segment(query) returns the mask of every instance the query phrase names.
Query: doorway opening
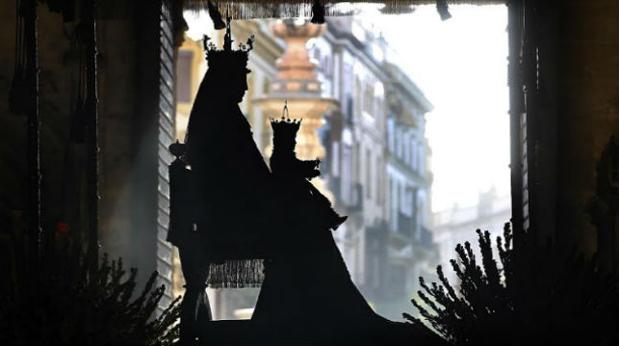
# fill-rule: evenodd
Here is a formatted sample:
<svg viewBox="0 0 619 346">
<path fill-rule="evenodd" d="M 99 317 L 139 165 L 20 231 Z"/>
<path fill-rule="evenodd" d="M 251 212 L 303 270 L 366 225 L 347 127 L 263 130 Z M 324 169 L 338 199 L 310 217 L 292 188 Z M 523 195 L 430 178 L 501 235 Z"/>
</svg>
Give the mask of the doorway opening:
<svg viewBox="0 0 619 346">
<path fill-rule="evenodd" d="M 322 114 L 322 127 L 301 135 L 319 139 L 312 142 L 322 154 L 320 189 L 331 198 L 337 210 L 350 218 L 334 234 L 353 280 L 376 311 L 388 318 L 400 320 L 402 312 L 412 312 L 410 301 L 418 288 L 418 276 L 433 278 L 436 265 L 447 264 L 457 243 L 475 240 L 475 228 L 482 228 L 498 234 L 511 215 L 510 178 L 510 123 L 509 116 L 507 7 L 503 5 L 482 6 L 450 5 L 451 19 L 443 22 L 433 6 L 413 6 L 408 13 L 387 16 L 381 5 L 366 5 L 355 8 L 353 16 L 329 17 L 323 32 L 304 41 L 308 56 L 315 65 L 315 81 L 321 87 L 315 101 L 333 100 L 334 105 Z M 271 133 L 268 119 L 278 116 L 269 105 L 283 106 L 276 89 L 279 81 L 277 63 L 291 43 L 285 35 L 275 36 L 273 29 L 276 19 L 234 21 L 232 29 L 236 42 L 244 42 L 251 33 L 256 36 L 255 48 L 250 54 L 248 82 L 249 88 L 241 106 L 252 127 L 255 142 L 266 158 L 271 154 Z M 206 11 L 185 11 L 185 19 L 189 26 L 177 63 L 177 137 L 183 140 L 192 103 L 206 68 L 202 50 L 202 35 L 218 38 Z M 250 319 L 259 289 L 228 289 L 209 291 L 215 319 Z M 301 19 L 293 25 L 308 25 Z M 298 114 L 298 109 L 290 108 L 291 113 Z"/>
</svg>

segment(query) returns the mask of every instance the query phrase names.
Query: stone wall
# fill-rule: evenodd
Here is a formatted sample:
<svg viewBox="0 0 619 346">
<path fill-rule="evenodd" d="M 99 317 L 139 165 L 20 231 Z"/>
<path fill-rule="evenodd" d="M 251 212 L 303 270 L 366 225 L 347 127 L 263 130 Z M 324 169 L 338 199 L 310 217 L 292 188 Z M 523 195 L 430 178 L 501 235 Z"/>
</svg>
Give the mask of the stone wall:
<svg viewBox="0 0 619 346">
<path fill-rule="evenodd" d="M 138 6 L 135 2 L 120 0 L 99 1 L 97 31 L 99 54 L 98 64 L 100 137 L 100 237 L 102 249 L 113 257 L 122 256 L 127 267 L 138 267 L 139 280 L 143 281 L 155 270 L 169 269 L 162 264 L 170 258 L 157 249 L 170 250 L 164 241 L 166 229 L 158 225 L 158 216 L 167 208 L 166 195 L 159 192 L 167 156 L 164 146 L 169 142 L 160 138 L 162 125 L 169 129 L 172 123 L 160 124 L 160 58 L 161 2 L 155 1 Z M 78 214 L 85 215 L 85 203 L 83 145 L 70 143 L 71 113 L 77 86 L 77 61 L 68 36 L 76 22 L 64 22 L 61 14 L 53 13 L 44 5 L 38 5 L 40 82 L 41 136 L 43 219 L 44 230 L 51 234 L 57 221 L 70 221 L 71 232 L 78 232 L 85 227 L 84 217 L 74 218 Z M 25 210 L 26 174 L 26 118 L 9 113 L 7 97 L 13 74 L 15 31 L 15 1 L 2 1 L 0 7 L 0 120 L 0 174 L 3 183 L 0 192 L 0 209 L 4 215 L 10 210 Z M 161 276 L 162 283 L 169 283 L 171 274 Z"/>
</svg>

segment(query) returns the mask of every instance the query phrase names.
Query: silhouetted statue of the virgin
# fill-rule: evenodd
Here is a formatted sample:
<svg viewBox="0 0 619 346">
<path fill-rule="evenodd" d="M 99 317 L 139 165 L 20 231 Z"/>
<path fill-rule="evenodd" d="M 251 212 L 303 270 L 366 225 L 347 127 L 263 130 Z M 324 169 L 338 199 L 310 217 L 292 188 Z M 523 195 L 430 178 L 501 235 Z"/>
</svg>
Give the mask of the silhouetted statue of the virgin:
<svg viewBox="0 0 619 346">
<path fill-rule="evenodd" d="M 269 200 L 270 172 L 253 140 L 250 126 L 239 107 L 247 88 L 246 74 L 250 72 L 246 67 L 249 52 L 253 43 L 251 38 L 238 50 L 233 50 L 229 25 L 224 38 L 224 50 L 217 50 L 206 36 L 204 41 L 208 63 L 208 69 L 200 86 L 190 116 L 186 137 L 187 158 L 192 170 L 197 193 L 201 195 L 197 224 L 198 231 L 204 234 L 204 244 L 207 255 L 215 265 L 211 267 L 209 281 L 210 286 L 241 287 L 259 284 L 262 274 L 259 259 L 264 258 L 264 226 L 265 206 L 271 204 Z"/>
<path fill-rule="evenodd" d="M 204 43 L 208 64 L 208 70 L 200 86 L 190 117 L 185 144 L 176 143 L 171 146 L 171 151 L 177 158 L 170 167 L 171 201 L 168 240 L 178 247 L 186 289 L 181 308 L 181 341 L 189 343 L 194 339 L 203 323 L 211 319 L 210 309 L 205 291 L 207 284 L 212 287 L 243 287 L 260 285 L 263 277 L 262 259 L 266 257 L 263 219 L 263 212 L 260 207 L 268 204 L 270 179 L 270 172 L 252 138 L 250 127 L 238 106 L 247 90 L 246 74 L 250 72 L 246 68 L 248 52 L 252 47 L 251 39 L 240 50 L 232 50 L 232 41 L 228 22 L 223 49 L 216 49 L 205 35 Z"/>
<path fill-rule="evenodd" d="M 248 53 L 253 43 L 251 39 L 238 50 L 233 50 L 228 20 L 223 50 L 218 50 L 205 38 L 208 69 L 199 89 L 190 117 L 183 162 L 177 160 L 171 167 L 174 176 L 186 176 L 171 182 L 185 193 L 172 191 L 173 201 L 169 240 L 179 247 L 188 290 L 185 317 L 189 319 L 196 314 L 195 305 L 206 282 L 213 287 L 236 287 L 253 286 L 263 283 L 252 322 L 280 327 L 264 327 L 277 335 L 304 336 L 317 341 L 336 340 L 338 334 L 350 341 L 348 332 L 386 323 L 374 313 L 353 283 L 331 233 L 346 219 L 335 212 L 328 200 L 308 181 L 319 174 L 317 161 L 301 161 L 294 156 L 295 138 L 301 122 L 284 117 L 271 123 L 274 131 L 274 152 L 271 159 L 271 172 L 253 140 L 250 126 L 238 106 L 247 90 L 246 69 Z M 264 277 L 261 269 L 264 259 Z"/>
</svg>

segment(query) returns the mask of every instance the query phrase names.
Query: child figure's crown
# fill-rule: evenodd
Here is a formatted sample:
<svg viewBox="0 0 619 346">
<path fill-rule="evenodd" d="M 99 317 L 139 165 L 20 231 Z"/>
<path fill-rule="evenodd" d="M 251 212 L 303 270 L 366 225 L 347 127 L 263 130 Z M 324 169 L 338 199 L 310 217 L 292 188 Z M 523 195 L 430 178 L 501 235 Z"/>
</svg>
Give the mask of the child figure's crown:
<svg viewBox="0 0 619 346">
<path fill-rule="evenodd" d="M 231 65 L 241 68 L 245 68 L 246 72 L 250 72 L 246 67 L 248 59 L 248 54 L 253 48 L 254 37 L 252 34 L 248 39 L 246 44 L 240 44 L 238 50 L 232 50 L 232 44 L 233 40 L 231 36 L 231 17 L 228 15 L 226 25 L 226 31 L 224 37 L 223 49 L 217 49 L 213 42 L 209 42 L 210 38 L 206 35 L 204 35 L 203 42 L 203 47 L 205 51 L 209 69 L 223 67 L 229 69 Z"/>
<path fill-rule="evenodd" d="M 291 119 L 288 112 L 287 101 L 286 102 L 282 113 L 282 117 L 279 119 L 270 119 L 271 125 L 274 132 L 274 137 L 282 139 L 285 138 L 295 138 L 300 126 L 302 119 Z"/>
</svg>

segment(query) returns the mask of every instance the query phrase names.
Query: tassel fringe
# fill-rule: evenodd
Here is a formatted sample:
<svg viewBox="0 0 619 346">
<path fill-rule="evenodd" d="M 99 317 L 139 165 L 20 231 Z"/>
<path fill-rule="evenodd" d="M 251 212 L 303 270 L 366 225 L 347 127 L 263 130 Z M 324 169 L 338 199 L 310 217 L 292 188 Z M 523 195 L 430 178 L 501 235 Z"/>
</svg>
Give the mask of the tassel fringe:
<svg viewBox="0 0 619 346">
<path fill-rule="evenodd" d="M 211 264 L 209 270 L 209 277 L 207 283 L 210 288 L 233 288 L 256 287 L 260 287 L 264 279 L 264 271 L 263 260 L 259 259 L 251 259 L 247 260 L 227 260 L 220 264 Z"/>
<path fill-rule="evenodd" d="M 299 17 L 308 18 L 312 17 L 312 6 L 316 0 L 288 0 L 284 1 L 270 0 L 244 0 L 240 1 L 215 1 L 216 5 L 222 14 L 229 13 L 233 19 L 274 18 L 290 18 Z M 318 1 L 325 6 L 325 16 L 348 16 L 356 14 L 365 4 L 387 4 L 385 12 L 391 14 L 406 13 L 411 5 L 436 5 L 437 0 L 387 0 L 389 1 L 354 0 L 346 2 L 330 1 Z M 448 0 L 440 1 L 450 5 L 463 4 L 481 5 L 500 4 L 504 4 L 506 0 Z M 207 11 L 207 1 L 201 0 L 187 0 L 185 4 L 186 9 L 198 11 Z"/>
</svg>

